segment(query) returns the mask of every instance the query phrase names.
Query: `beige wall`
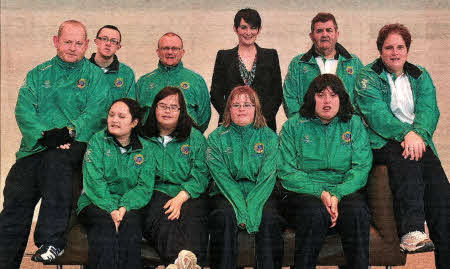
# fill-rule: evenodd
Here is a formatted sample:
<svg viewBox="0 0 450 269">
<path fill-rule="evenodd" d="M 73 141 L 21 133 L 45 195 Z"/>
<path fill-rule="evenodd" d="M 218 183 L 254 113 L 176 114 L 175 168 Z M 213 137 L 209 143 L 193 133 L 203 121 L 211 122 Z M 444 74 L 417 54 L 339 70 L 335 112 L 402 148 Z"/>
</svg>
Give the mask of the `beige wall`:
<svg viewBox="0 0 450 269">
<path fill-rule="evenodd" d="M 14 153 L 18 148 L 21 136 L 14 119 L 14 109 L 19 87 L 28 71 L 38 64 L 55 56 L 55 51 L 51 39 L 61 22 L 68 19 L 76 19 L 86 23 L 91 41 L 88 55 L 96 49 L 92 41 L 98 28 L 105 24 L 113 24 L 119 27 L 123 35 L 123 47 L 118 53 L 119 59 L 132 67 L 138 77 L 154 69 L 157 63 L 157 57 L 155 51 L 157 39 L 165 32 L 172 31 L 179 33 L 183 37 L 186 51 L 184 65 L 201 74 L 210 86 L 216 51 L 236 46 L 236 37 L 232 29 L 232 23 L 235 12 L 239 9 L 248 6 L 258 9 L 262 17 L 263 25 L 262 33 L 258 38 L 258 44 L 263 47 L 275 48 L 278 50 L 283 79 L 286 73 L 289 62 L 294 56 L 309 49 L 311 43 L 308 37 L 311 18 L 319 11 L 328 11 L 334 13 L 338 21 L 340 32 L 339 41 L 353 53 L 358 54 L 365 65 L 369 63 L 377 56 L 375 41 L 378 29 L 386 23 L 399 22 L 408 25 L 414 37 L 408 60 L 426 67 L 433 77 L 437 90 L 438 101 L 441 111 L 441 119 L 434 137 L 441 158 L 448 175 L 450 171 L 450 142 L 448 138 L 450 134 L 450 82 L 447 78 L 450 74 L 449 40 L 450 36 L 449 4 L 448 0 L 436 1 L 377 1 L 369 4 L 362 0 L 325 1 L 319 0 L 307 2 L 296 0 L 283 0 L 274 5 L 266 1 L 224 1 L 220 3 L 206 0 L 186 1 L 120 1 L 116 0 L 78 1 L 10 1 L 2 0 L 1 15 L 1 128 L 0 144 L 1 154 L 0 191 L 4 186 L 4 181 L 11 166 L 15 160 Z M 216 127 L 217 117 L 215 111 L 207 135 Z M 278 114 L 279 129 L 286 118 L 281 108 Z"/>
</svg>

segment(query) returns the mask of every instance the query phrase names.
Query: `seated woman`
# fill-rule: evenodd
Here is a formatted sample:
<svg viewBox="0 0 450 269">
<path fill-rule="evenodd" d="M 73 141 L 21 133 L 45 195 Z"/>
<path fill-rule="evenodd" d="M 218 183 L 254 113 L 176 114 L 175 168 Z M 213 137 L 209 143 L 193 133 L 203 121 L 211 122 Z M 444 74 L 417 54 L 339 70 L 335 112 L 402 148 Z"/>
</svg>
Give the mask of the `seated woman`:
<svg viewBox="0 0 450 269">
<path fill-rule="evenodd" d="M 206 261 L 208 238 L 207 227 L 208 205 L 204 193 L 209 183 L 209 174 L 205 159 L 207 143 L 200 131 L 193 127 L 193 121 L 187 113 L 185 100 L 180 89 L 173 87 L 165 87 L 155 96 L 148 119 L 144 127 L 144 133 L 152 145 L 152 151 L 156 158 L 156 174 L 154 191 L 151 202 L 144 210 L 144 237 L 156 248 L 165 266 L 171 263 L 177 258 L 181 250 L 190 250 L 197 256 L 199 264 L 203 266 Z"/>
<path fill-rule="evenodd" d="M 272 130 L 276 131 L 276 115 L 282 100 L 282 90 L 281 75 L 277 50 L 261 48 L 255 43 L 257 37 L 262 29 L 260 16 L 256 10 L 246 8 L 238 11 L 234 19 L 234 30 L 238 38 L 238 46 L 232 49 L 218 51 L 215 63 L 211 87 L 211 103 L 219 114 L 219 124 L 223 123 L 225 107 L 225 104 L 232 89 L 237 86 L 242 85 L 248 85 L 257 91 L 262 108 L 262 112 L 266 120 L 267 124 Z"/>
<path fill-rule="evenodd" d="M 138 136 L 135 130 L 141 118 L 141 109 L 137 101 L 127 98 L 122 98 L 113 102 L 107 117 L 107 129 L 94 135 L 89 142 L 83 164 L 83 192 L 78 201 L 78 214 L 87 231 L 89 247 L 88 262 L 89 268 L 117 268 L 121 269 L 134 268 L 142 268 L 140 245 L 142 237 L 141 226 L 141 219 L 138 210 L 143 207 L 150 201 L 154 183 L 154 159 L 148 142 Z"/>
<path fill-rule="evenodd" d="M 271 196 L 276 180 L 276 170 L 278 137 L 266 124 L 256 92 L 248 86 L 237 86 L 229 95 L 225 109 L 223 125 L 216 129 L 208 138 L 208 151 L 207 162 L 215 183 L 211 194 L 212 198 L 211 203 L 212 211 L 209 218 L 209 222 L 211 253 L 211 268 L 235 269 L 238 250 L 237 234 L 239 230 L 245 230 L 249 233 L 256 234 L 256 254 L 257 268 L 281 268 L 283 253 L 283 230 L 280 224 L 280 218 L 277 212 L 277 206 L 276 199 Z"/>
<path fill-rule="evenodd" d="M 401 240 L 400 248 L 407 253 L 433 250 L 433 245 L 425 232 L 424 224 L 426 220 L 435 248 L 435 259 L 437 268 L 450 268 L 450 185 L 442 166 L 432 139 L 439 119 L 439 111 L 436 98 L 436 91 L 431 78 L 425 68 L 406 62 L 411 42 L 411 34 L 405 26 L 400 24 L 390 24 L 382 27 L 378 34 L 377 47 L 381 56 L 363 69 L 357 77 L 355 89 L 356 103 L 365 119 L 369 129 L 369 136 L 374 155 L 375 163 L 388 165 L 389 180 L 394 199 L 394 210 L 398 233 Z"/>
<path fill-rule="evenodd" d="M 369 264 L 369 211 L 364 196 L 359 190 L 365 186 L 372 163 L 372 156 L 366 130 L 360 118 L 353 114 L 353 109 L 348 95 L 342 82 L 337 76 L 330 74 L 324 74 L 317 77 L 312 81 L 304 98 L 304 103 L 300 110 L 300 115 L 292 117 L 283 126 L 280 137 L 280 161 L 278 167 L 278 174 L 287 193 L 284 205 L 287 220 L 295 226 L 296 235 L 295 240 L 295 255 L 294 268 L 315 268 L 318 256 L 329 229 L 334 227 L 340 235 L 347 264 L 347 268 L 367 269 Z"/>
</svg>

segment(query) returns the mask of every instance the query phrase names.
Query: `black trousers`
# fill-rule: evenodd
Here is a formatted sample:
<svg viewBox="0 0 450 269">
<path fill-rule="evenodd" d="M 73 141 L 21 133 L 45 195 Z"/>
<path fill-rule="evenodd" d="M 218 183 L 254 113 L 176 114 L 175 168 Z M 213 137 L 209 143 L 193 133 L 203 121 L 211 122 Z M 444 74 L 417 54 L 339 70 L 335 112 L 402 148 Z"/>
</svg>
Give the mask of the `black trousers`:
<svg viewBox="0 0 450 269">
<path fill-rule="evenodd" d="M 45 244 L 49 244 L 59 248 L 64 248 L 65 244 L 64 234 L 70 217 L 72 205 L 72 177 L 73 169 L 80 166 L 85 147 L 84 143 L 74 142 L 69 150 L 54 149 L 48 150 L 17 160 L 10 170 L 5 182 L 3 210 L 0 215 L 0 265 L 4 268 L 12 269 L 19 268 L 27 243 L 35 207 L 41 197 L 42 199 L 39 214 L 34 234 L 34 240 L 37 247 Z"/>
<path fill-rule="evenodd" d="M 382 148 L 373 150 L 375 164 L 386 164 L 388 168 L 390 186 L 393 193 L 394 205 L 394 211 L 396 219 L 398 232 L 400 237 L 409 232 L 416 231 L 424 231 L 424 223 L 426 220 L 430 233 L 431 239 L 435 245 L 435 260 L 437 269 L 450 268 L 450 249 L 449 245 L 450 235 L 450 184 L 439 160 L 429 146 L 420 161 L 416 161 L 403 158 L 401 154 L 403 150 L 399 142 L 391 141 Z"/>
<path fill-rule="evenodd" d="M 141 225 L 142 221 L 140 212 L 133 210 L 127 211 L 123 219 L 120 224 L 118 233 L 116 230 L 115 225 L 111 217 L 110 213 L 92 204 L 82 210 L 79 215 L 80 222 L 86 227 L 89 247 L 88 258 L 88 269 L 119 269 L 142 268 L 141 257 L 141 248 L 142 232 Z"/>
<path fill-rule="evenodd" d="M 210 201 L 212 209 L 209 219 L 210 242 L 211 246 L 210 260 L 212 269 L 232 269 L 237 267 L 237 260 L 239 251 L 238 238 L 238 233 L 240 230 L 237 224 L 236 216 L 233 208 L 227 199 L 222 195 L 215 195 Z M 263 210 L 262 220 L 258 231 L 255 235 L 256 255 L 257 269 L 271 269 L 275 268 L 279 269 L 282 267 L 283 251 L 283 221 L 278 213 L 277 206 L 277 200 L 271 198 L 266 203 Z"/>
<path fill-rule="evenodd" d="M 207 221 L 208 211 L 208 201 L 203 197 L 192 199 L 188 199 L 182 206 L 179 219 L 169 220 L 167 215 L 163 213 L 167 210 L 162 207 L 173 198 L 159 191 L 154 191 L 150 202 L 147 206 L 143 208 L 144 224 L 143 233 L 145 238 L 155 247 L 159 254 L 164 265 L 173 263 L 181 250 L 191 250 L 197 257 L 197 263 L 203 266 L 206 262 L 208 243 Z"/>
<path fill-rule="evenodd" d="M 330 229 L 331 221 L 330 215 L 320 199 L 313 195 L 296 193 L 287 191 L 287 196 L 284 200 L 286 218 L 291 226 L 295 229 L 296 233 L 295 238 L 295 251 L 294 268 L 299 269 L 312 269 L 316 268 L 317 258 L 328 233 L 337 231 L 341 238 L 343 248 L 347 263 L 346 268 L 367 269 L 369 265 L 369 245 L 370 223 L 370 213 L 364 196 L 359 192 L 348 195 L 341 199 L 338 205 L 338 217 L 336 226 Z"/>
</svg>

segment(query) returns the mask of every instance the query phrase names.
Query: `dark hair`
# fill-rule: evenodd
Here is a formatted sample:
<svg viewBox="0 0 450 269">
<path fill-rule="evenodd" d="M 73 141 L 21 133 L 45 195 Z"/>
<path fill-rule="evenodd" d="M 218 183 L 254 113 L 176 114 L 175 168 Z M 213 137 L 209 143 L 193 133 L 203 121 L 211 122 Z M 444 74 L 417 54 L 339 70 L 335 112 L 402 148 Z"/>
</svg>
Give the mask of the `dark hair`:
<svg viewBox="0 0 450 269">
<path fill-rule="evenodd" d="M 106 25 L 102 27 L 98 30 L 98 31 L 96 35 L 96 38 L 98 38 L 101 31 L 106 28 L 109 29 L 116 30 L 119 34 L 120 39 L 119 42 L 121 42 L 122 38 L 120 30 L 115 26 L 113 25 Z"/>
<path fill-rule="evenodd" d="M 408 53 L 410 51 L 409 50 L 411 42 L 411 35 L 407 27 L 402 24 L 397 23 L 395 24 L 389 24 L 382 27 L 379 32 L 378 35 L 376 43 L 379 51 L 381 53 L 383 45 L 389 34 L 394 33 L 399 34 L 403 39 L 407 48 Z"/>
<path fill-rule="evenodd" d="M 323 74 L 316 77 L 311 83 L 303 99 L 304 103 L 301 107 L 300 112 L 301 116 L 308 118 L 313 118 L 316 116 L 315 107 L 316 104 L 315 99 L 315 94 L 323 91 L 328 87 L 330 87 L 332 91 L 338 95 L 340 104 L 339 106 L 339 110 L 336 116 L 338 117 L 340 121 L 347 122 L 350 120 L 354 111 L 353 107 L 350 101 L 350 97 L 345 89 L 345 87 L 340 78 L 335 75 L 331 74 Z"/>
<path fill-rule="evenodd" d="M 116 100 L 111 104 L 111 105 L 108 110 L 109 111 L 114 104 L 120 102 L 122 102 L 127 105 L 127 106 L 132 117 L 132 121 L 136 119 L 138 119 L 138 121 L 141 121 L 143 113 L 143 111 L 140 105 L 136 100 L 129 98 L 121 98 Z"/>
<path fill-rule="evenodd" d="M 321 22 L 323 23 L 327 22 L 331 20 L 333 23 L 335 27 L 335 30 L 339 29 L 335 18 L 333 14 L 329 13 L 320 12 L 312 19 L 311 24 L 311 33 L 315 32 L 314 31 L 314 26 L 317 22 Z"/>
<path fill-rule="evenodd" d="M 161 89 L 155 97 L 152 104 L 148 118 L 144 126 L 143 134 L 147 137 L 159 137 L 160 133 L 156 116 L 156 110 L 158 102 L 170 95 L 178 95 L 178 100 L 180 108 L 180 112 L 176 128 L 170 135 L 176 138 L 180 142 L 185 141 L 190 135 L 192 127 L 195 125 L 192 119 L 188 114 L 186 105 L 183 93 L 179 88 L 175 87 L 168 86 Z"/>
<path fill-rule="evenodd" d="M 235 16 L 234 21 L 234 28 L 236 29 L 240 26 L 241 20 L 242 19 L 251 26 L 255 27 L 259 30 L 261 27 L 261 18 L 259 14 L 256 10 L 248 8 L 246 8 L 238 11 Z"/>
</svg>

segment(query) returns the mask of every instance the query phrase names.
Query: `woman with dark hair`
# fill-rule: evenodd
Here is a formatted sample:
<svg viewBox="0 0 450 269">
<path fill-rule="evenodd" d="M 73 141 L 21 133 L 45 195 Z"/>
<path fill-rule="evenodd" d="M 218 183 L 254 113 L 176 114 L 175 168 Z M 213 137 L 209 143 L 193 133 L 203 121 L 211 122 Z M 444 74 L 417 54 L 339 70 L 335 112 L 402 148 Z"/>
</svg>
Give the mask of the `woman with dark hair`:
<svg viewBox="0 0 450 269">
<path fill-rule="evenodd" d="M 286 198 L 283 202 L 288 222 L 294 225 L 296 231 L 294 268 L 315 268 L 319 253 L 328 232 L 332 228 L 340 234 L 348 268 L 367 269 L 369 264 L 369 212 L 364 196 L 360 191 L 365 186 L 372 163 L 372 156 L 366 130 L 360 118 L 354 114 L 350 99 L 341 80 L 333 74 L 322 74 L 312 81 L 306 94 L 299 115 L 290 118 L 283 126 L 280 137 L 280 149 L 281 157 L 278 166 L 278 175 L 281 179 L 281 183 L 286 192 Z"/>
<path fill-rule="evenodd" d="M 127 98 L 115 100 L 109 110 L 107 118 L 107 129 L 94 135 L 89 142 L 83 163 L 83 192 L 79 199 L 77 211 L 80 219 L 87 231 L 89 247 L 88 260 L 88 268 L 117 268 L 122 269 L 142 267 L 140 245 L 142 237 L 141 226 L 141 219 L 138 209 L 142 208 L 149 202 L 153 190 L 155 170 L 153 153 L 150 149 L 150 143 L 138 136 L 136 129 L 141 118 L 141 109 L 137 101 Z"/>
<path fill-rule="evenodd" d="M 450 184 L 440 161 L 432 139 L 439 119 L 439 111 L 436 98 L 436 89 L 426 68 L 407 62 L 411 41 L 411 34 L 405 26 L 400 24 L 388 24 L 381 28 L 376 43 L 381 57 L 362 69 L 357 78 L 355 89 L 356 103 L 368 126 L 370 140 L 376 164 L 385 164 L 388 168 L 390 185 L 394 199 L 393 204 L 398 234 L 401 239 L 400 248 L 407 253 L 430 251 L 435 247 L 435 263 L 437 269 L 450 268 Z M 425 232 L 424 223 L 426 220 L 432 242 Z"/>
<path fill-rule="evenodd" d="M 211 268 L 220 269 L 236 268 L 237 253 L 239 253 L 237 235 L 239 230 L 244 230 L 251 234 L 255 234 L 256 246 L 256 261 L 258 269 L 271 268 L 282 268 L 283 242 L 281 222 L 277 210 L 277 201 L 272 194 L 276 179 L 276 170 L 278 137 L 266 124 L 256 92 L 250 86 L 238 86 L 230 92 L 225 108 L 224 123 L 208 136 L 207 162 L 214 181 L 212 192 L 211 206 L 212 211 L 209 217 L 209 222 L 211 253 Z"/>
<path fill-rule="evenodd" d="M 192 251 L 198 258 L 199 264 L 204 265 L 206 258 L 208 241 L 207 226 L 208 205 L 204 194 L 209 182 L 209 174 L 205 160 L 206 140 L 197 128 L 192 128 L 194 122 L 188 115 L 184 96 L 180 89 L 175 87 L 164 87 L 154 98 L 148 119 L 144 126 L 144 136 L 148 138 L 152 145 L 152 151 L 156 158 L 156 174 L 154 191 L 151 202 L 144 210 L 145 217 L 144 226 L 144 237 L 156 248 L 165 266 L 171 263 L 178 257 L 179 252 L 184 249 Z"/>
<path fill-rule="evenodd" d="M 276 115 L 282 100 L 282 90 L 281 75 L 277 50 L 261 48 L 255 43 L 257 37 L 262 29 L 260 16 L 256 10 L 247 8 L 238 11 L 234 19 L 234 30 L 238 38 L 238 46 L 232 49 L 218 51 L 214 68 L 211 87 L 211 102 L 219 114 L 219 124 L 222 124 L 225 110 L 225 104 L 232 89 L 237 86 L 242 85 L 247 85 L 256 90 L 261 104 L 262 113 L 266 119 L 268 125 L 272 130 L 276 131 Z"/>
</svg>

